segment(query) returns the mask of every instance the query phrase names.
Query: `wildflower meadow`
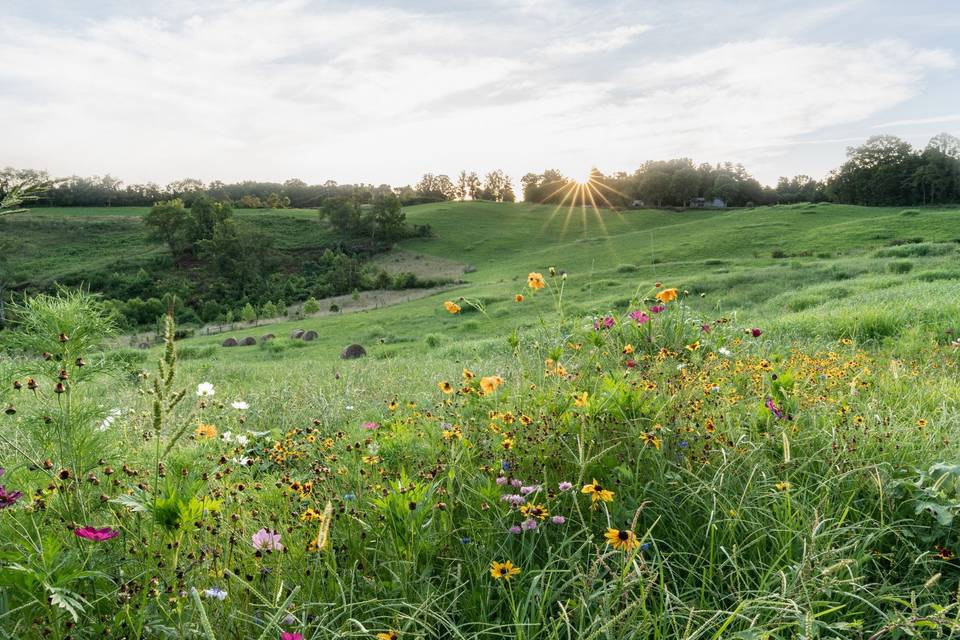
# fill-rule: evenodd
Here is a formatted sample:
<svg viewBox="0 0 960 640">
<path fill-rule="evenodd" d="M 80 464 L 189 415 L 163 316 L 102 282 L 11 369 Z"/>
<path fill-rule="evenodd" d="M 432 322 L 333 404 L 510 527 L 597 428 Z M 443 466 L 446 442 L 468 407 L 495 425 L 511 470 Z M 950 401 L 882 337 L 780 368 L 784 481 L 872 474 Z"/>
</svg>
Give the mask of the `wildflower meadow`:
<svg viewBox="0 0 960 640">
<path fill-rule="evenodd" d="M 109 347 L 115 331 L 108 309 L 94 295 L 66 290 L 23 300 L 2 366 L 0 529 L 2 623 L 8 637 L 268 639 L 373 638 L 848 638 L 951 637 L 958 631 L 958 535 L 953 523 L 960 501 L 960 468 L 950 427 L 957 413 L 957 354 L 948 344 L 902 359 L 848 338 L 814 342 L 772 340 L 765 326 L 740 325 L 734 316 L 705 312 L 699 296 L 664 281 L 635 284 L 624 307 L 589 316 L 569 312 L 579 275 L 551 267 L 531 272 L 509 300 L 516 310 L 534 308 L 540 321 L 505 336 L 481 358 L 469 349 L 428 369 L 375 360 L 249 379 L 180 360 L 172 317 L 155 360 L 140 368 Z M 482 300 L 456 296 L 436 306 L 454 323 L 471 311 L 483 322 L 489 311 Z"/>
</svg>

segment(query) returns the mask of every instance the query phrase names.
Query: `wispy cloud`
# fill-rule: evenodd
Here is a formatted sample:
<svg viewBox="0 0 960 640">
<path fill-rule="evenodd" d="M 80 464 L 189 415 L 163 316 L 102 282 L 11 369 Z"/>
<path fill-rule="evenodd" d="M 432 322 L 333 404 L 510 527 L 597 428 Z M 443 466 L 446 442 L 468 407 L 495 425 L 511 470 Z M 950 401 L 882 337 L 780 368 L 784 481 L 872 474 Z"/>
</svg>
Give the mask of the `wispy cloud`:
<svg viewBox="0 0 960 640">
<path fill-rule="evenodd" d="M 650 30 L 650 25 L 633 25 L 631 26 L 621 26 L 609 30 L 575 35 L 570 39 L 553 45 L 546 50 L 550 53 L 569 55 L 581 55 L 585 54 L 615 51 L 622 48 L 632 42 L 637 36 Z"/>
<path fill-rule="evenodd" d="M 931 124 L 952 122 L 956 122 L 960 121 L 960 113 L 952 114 L 931 117 L 910 119 L 898 120 L 881 123 L 873 126 L 874 129 Z"/>
</svg>

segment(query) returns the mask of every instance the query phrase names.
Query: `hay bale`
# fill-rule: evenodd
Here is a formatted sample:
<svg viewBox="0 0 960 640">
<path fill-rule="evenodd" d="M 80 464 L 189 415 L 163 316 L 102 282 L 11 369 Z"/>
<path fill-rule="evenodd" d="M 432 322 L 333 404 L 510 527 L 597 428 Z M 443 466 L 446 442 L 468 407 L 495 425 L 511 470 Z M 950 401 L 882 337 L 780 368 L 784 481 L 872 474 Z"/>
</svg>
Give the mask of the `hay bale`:
<svg viewBox="0 0 960 640">
<path fill-rule="evenodd" d="M 257 339 L 251 336 L 246 336 L 240 343 L 241 346 L 251 346 L 257 344 Z"/>
<path fill-rule="evenodd" d="M 225 347 L 233 347 L 238 346 L 238 342 L 236 338 L 230 337 L 223 341 L 222 346 Z"/>
<path fill-rule="evenodd" d="M 342 351 L 340 355 L 340 359 L 354 359 L 362 357 L 366 355 L 364 347 L 359 344 L 351 344 Z"/>
<path fill-rule="evenodd" d="M 309 342 L 314 340 L 318 338 L 319 334 L 315 331 L 311 330 L 306 332 L 302 335 L 302 340 Z"/>
<path fill-rule="evenodd" d="M 273 340 L 275 337 L 275 335 L 271 333 L 265 335 L 260 338 L 261 342 L 267 342 Z"/>
<path fill-rule="evenodd" d="M 295 330 L 291 332 L 290 337 L 292 339 L 301 339 L 305 333 L 303 329 L 295 329 Z"/>
</svg>

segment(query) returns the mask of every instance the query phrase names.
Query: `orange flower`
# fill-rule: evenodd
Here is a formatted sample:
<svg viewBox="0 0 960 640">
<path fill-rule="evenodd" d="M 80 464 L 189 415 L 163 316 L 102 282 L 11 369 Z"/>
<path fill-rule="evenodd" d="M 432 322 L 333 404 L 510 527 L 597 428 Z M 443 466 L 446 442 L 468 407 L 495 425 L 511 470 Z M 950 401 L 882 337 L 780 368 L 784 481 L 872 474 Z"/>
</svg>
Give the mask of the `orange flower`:
<svg viewBox="0 0 960 640">
<path fill-rule="evenodd" d="M 441 391 L 446 394 L 450 394 L 453 393 L 454 389 L 450 382 L 446 381 L 438 382 L 438 386 Z"/>
<path fill-rule="evenodd" d="M 210 424 L 200 423 L 194 431 L 195 436 L 197 440 L 210 440 L 216 437 L 218 432 L 215 426 Z"/>
<path fill-rule="evenodd" d="M 524 301 L 524 296 L 521 294 L 516 294 L 515 297 L 515 301 L 519 303 Z"/>
<path fill-rule="evenodd" d="M 481 378 L 480 383 L 481 389 L 485 395 L 493 394 L 503 383 L 503 379 L 499 376 L 488 376 Z"/>
<path fill-rule="evenodd" d="M 459 314 L 461 310 L 461 307 L 452 301 L 444 301 L 444 306 L 447 311 L 452 314 Z"/>
<path fill-rule="evenodd" d="M 537 272 L 532 272 L 528 274 L 528 286 L 532 289 L 541 289 L 545 287 L 545 282 L 544 278 L 542 274 Z"/>
<path fill-rule="evenodd" d="M 671 302 L 677 298 L 678 293 L 676 288 L 669 288 L 661 291 L 656 294 L 656 299 L 664 303 Z"/>
</svg>

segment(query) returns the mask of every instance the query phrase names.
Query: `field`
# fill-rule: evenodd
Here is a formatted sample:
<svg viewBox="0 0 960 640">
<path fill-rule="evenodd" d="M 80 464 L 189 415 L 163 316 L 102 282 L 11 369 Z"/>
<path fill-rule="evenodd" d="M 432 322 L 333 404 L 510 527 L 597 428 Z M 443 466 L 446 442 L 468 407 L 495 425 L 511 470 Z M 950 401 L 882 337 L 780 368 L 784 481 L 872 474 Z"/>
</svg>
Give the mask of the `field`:
<svg viewBox="0 0 960 640">
<path fill-rule="evenodd" d="M 958 352 L 952 344 L 960 333 L 960 211 L 804 204 L 723 211 L 606 211 L 470 202 L 410 207 L 407 221 L 432 226 L 435 238 L 410 240 L 377 259 L 396 268 L 456 275 L 465 284 L 418 299 L 199 336 L 146 350 L 102 348 L 117 343 L 95 300 L 69 292 L 24 303 L 0 359 L 0 467 L 0 625 L 9 637 L 248 638 L 685 638 L 712 639 L 957 637 L 960 539 L 953 522 L 960 505 Z M 90 270 L 134 268 L 160 249 L 148 243 L 136 210 L 39 210 L 0 221 L 0 231 L 18 238 L 8 265 L 36 282 L 72 280 Z M 310 211 L 247 211 L 282 247 L 315 241 L 325 232 Z M 223 348 L 223 339 L 276 334 L 258 346 Z M 341 361 L 338 353 L 353 342 L 365 346 L 365 358 Z M 318 331 L 314 342 L 291 339 L 294 328 Z"/>
</svg>

